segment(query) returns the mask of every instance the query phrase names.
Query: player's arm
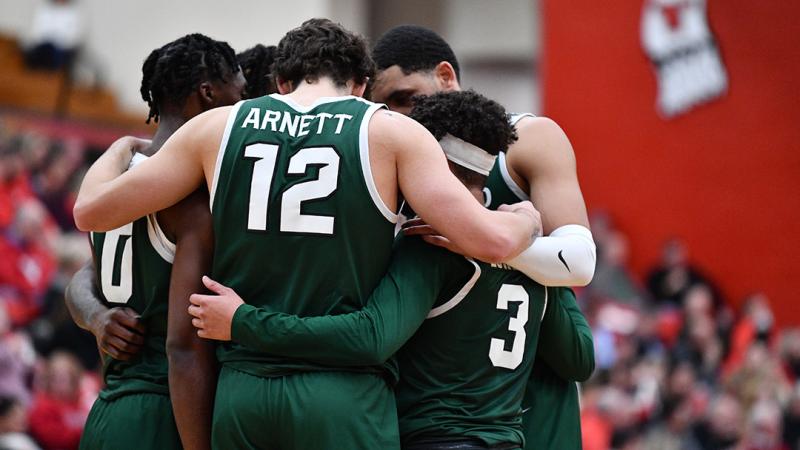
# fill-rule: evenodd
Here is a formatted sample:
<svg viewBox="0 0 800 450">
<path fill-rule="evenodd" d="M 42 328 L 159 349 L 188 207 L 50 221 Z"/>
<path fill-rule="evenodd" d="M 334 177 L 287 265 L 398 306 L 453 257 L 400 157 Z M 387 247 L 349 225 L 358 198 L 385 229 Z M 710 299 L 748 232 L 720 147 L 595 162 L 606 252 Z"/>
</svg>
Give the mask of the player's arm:
<svg viewBox="0 0 800 450">
<path fill-rule="evenodd" d="M 372 118 L 370 125 L 370 144 L 393 153 L 397 169 L 397 183 L 403 195 L 415 212 L 429 224 L 461 248 L 469 255 L 488 262 L 497 262 L 510 259 L 531 244 L 533 236 L 538 233 L 540 225 L 537 215 L 529 203 L 522 203 L 507 211 L 490 211 L 480 205 L 464 186 L 450 171 L 444 154 L 433 136 L 418 123 L 404 116 L 387 112 L 379 113 Z"/>
<path fill-rule="evenodd" d="M 564 379 L 574 381 L 586 381 L 591 375 L 595 366 L 593 340 L 590 326 L 577 305 L 574 293 L 571 289 L 548 288 L 551 295 L 557 296 L 551 300 L 543 318 L 540 330 L 537 357 L 541 357 L 554 372 Z"/>
<path fill-rule="evenodd" d="M 507 261 L 511 265 L 539 283 L 550 286 L 586 286 L 593 277 L 596 260 L 596 249 L 589 227 L 586 209 L 577 176 L 574 151 L 565 133 L 555 122 L 546 118 L 525 118 L 517 124 L 519 139 L 507 151 L 507 165 L 514 178 L 526 182 L 522 185 L 527 187 L 527 192 L 532 193 L 532 201 L 541 214 L 545 237 L 535 239 L 532 245 L 516 257 Z"/>
<path fill-rule="evenodd" d="M 125 307 L 108 308 L 103 303 L 99 293 L 97 275 L 94 265 L 94 260 L 89 260 L 73 277 L 65 292 L 65 302 L 68 310 L 73 320 L 79 327 L 92 333 L 96 338 L 99 350 L 118 360 L 129 360 L 140 351 L 143 341 L 144 326 L 140 322 L 138 314 L 132 309 Z"/>
<path fill-rule="evenodd" d="M 122 140 L 118 141 L 110 148 L 91 166 L 82 183 L 73 212 L 77 227 L 81 230 L 105 231 L 116 228 L 148 214 L 168 208 L 197 189 L 204 182 L 204 172 L 213 173 L 217 153 L 230 107 L 224 107 L 208 111 L 193 118 L 172 135 L 156 154 L 136 166 L 134 170 L 126 171 L 132 156 L 131 144 Z"/>
<path fill-rule="evenodd" d="M 253 349 L 272 354 L 309 360 L 324 364 L 361 366 L 381 364 L 394 354 L 413 334 L 427 316 L 436 298 L 443 292 L 456 291 L 449 285 L 466 282 L 467 276 L 459 276 L 459 263 L 440 249 L 427 245 L 418 238 L 403 238 L 396 248 L 388 271 L 367 300 L 364 309 L 352 313 L 330 316 L 307 317 L 271 312 L 244 303 L 236 309 L 230 328 L 232 340 Z M 213 307 L 212 302 L 221 300 L 210 295 L 195 302 L 196 318 L 206 317 L 200 309 Z M 470 265 L 466 260 L 460 259 L 468 270 Z"/>
<path fill-rule="evenodd" d="M 169 365 L 169 388 L 176 424 L 185 449 L 210 449 L 210 435 L 213 404 L 218 370 L 212 342 L 199 338 L 191 324 L 191 318 L 187 313 L 190 295 L 203 289 L 201 281 L 202 275 L 210 270 L 213 251 L 213 234 L 211 218 L 208 206 L 208 193 L 202 188 L 176 205 L 159 214 L 160 219 L 174 230 L 176 250 L 170 282 L 167 338 L 166 348 Z"/>
</svg>

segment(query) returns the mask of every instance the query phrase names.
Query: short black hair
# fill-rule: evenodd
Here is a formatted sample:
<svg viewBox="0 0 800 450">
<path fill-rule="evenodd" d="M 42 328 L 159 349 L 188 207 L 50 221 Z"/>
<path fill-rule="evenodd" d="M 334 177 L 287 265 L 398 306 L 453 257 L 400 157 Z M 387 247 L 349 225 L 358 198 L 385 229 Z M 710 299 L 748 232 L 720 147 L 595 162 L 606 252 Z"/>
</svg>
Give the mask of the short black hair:
<svg viewBox="0 0 800 450">
<path fill-rule="evenodd" d="M 275 59 L 277 48 L 276 46 L 266 46 L 258 44 L 253 47 L 237 54 L 236 57 L 247 83 L 247 96 L 250 98 L 255 98 L 270 94 L 277 92 L 276 85 L 274 79 L 271 75 L 271 68 Z"/>
<path fill-rule="evenodd" d="M 414 103 L 410 116 L 431 132 L 437 140 L 442 139 L 446 134 L 450 134 L 474 145 L 493 155 L 506 150 L 511 144 L 517 140 L 517 133 L 509 121 L 505 109 L 498 103 L 472 90 L 443 92 L 427 96 L 416 96 L 412 99 Z"/>
<path fill-rule="evenodd" d="M 227 76 L 237 73 L 239 69 L 234 50 L 225 42 L 212 39 L 204 35 L 196 33 L 184 36 L 152 51 L 145 61 L 142 68 L 143 77 L 140 91 L 142 98 L 150 108 L 146 124 L 152 119 L 158 122 L 161 108 L 165 103 L 181 104 L 201 82 L 208 80 L 225 82 Z"/>
<path fill-rule="evenodd" d="M 352 79 L 359 83 L 364 83 L 375 73 L 375 66 L 368 52 L 366 41 L 363 37 L 346 29 L 340 25 L 327 19 L 315 18 L 306 21 L 299 27 L 289 31 L 279 42 L 273 70 L 274 74 L 281 79 L 292 82 L 295 88 L 302 81 L 313 82 L 324 76 L 330 77 L 339 86 L 343 86 Z"/>
<path fill-rule="evenodd" d="M 440 35 L 429 29 L 416 25 L 400 25 L 384 33 L 377 41 L 372 52 L 372 56 L 379 70 L 383 70 L 397 64 L 404 73 L 408 74 L 419 71 L 430 71 L 443 61 L 450 63 L 454 69 L 457 79 L 460 80 L 460 67 L 456 57 L 450 46 Z"/>
</svg>

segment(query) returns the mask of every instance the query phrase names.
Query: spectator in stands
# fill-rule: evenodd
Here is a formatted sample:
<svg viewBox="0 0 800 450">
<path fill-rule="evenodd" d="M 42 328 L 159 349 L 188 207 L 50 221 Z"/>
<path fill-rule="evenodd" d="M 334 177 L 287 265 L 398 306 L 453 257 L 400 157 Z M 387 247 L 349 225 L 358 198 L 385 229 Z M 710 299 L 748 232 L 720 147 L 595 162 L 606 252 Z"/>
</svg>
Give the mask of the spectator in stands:
<svg viewBox="0 0 800 450">
<path fill-rule="evenodd" d="M 56 70 L 69 66 L 83 42 L 85 31 L 83 15 L 77 3 L 72 0 L 48 0 L 36 9 L 33 22 L 29 34 L 26 38 L 25 53 L 26 62 L 29 67 L 50 70 Z"/>
<path fill-rule="evenodd" d="M 688 260 L 688 252 L 683 241 L 677 238 L 672 238 L 665 243 L 662 250 L 662 256 L 660 265 L 653 269 L 647 278 L 647 286 L 652 298 L 658 302 L 679 306 L 688 290 L 696 284 L 706 284 L 713 293 L 715 308 L 722 302 L 715 286 L 702 274 L 700 270 L 690 264 Z"/>
<path fill-rule="evenodd" d="M 800 383 L 794 387 L 793 393 L 784 415 L 784 428 L 783 440 L 785 445 L 792 450 L 796 450 L 800 449 Z"/>
<path fill-rule="evenodd" d="M 88 409 L 81 397 L 82 368 L 75 357 L 68 353 L 60 352 L 54 352 L 50 357 L 43 377 L 41 390 L 36 395 L 29 416 L 31 434 L 40 444 L 44 450 L 74 450 L 78 448 L 80 438 L 88 413 Z"/>
<path fill-rule="evenodd" d="M 29 387 L 27 382 L 35 361 L 34 349 L 26 333 L 12 330 L 10 322 L 6 313 L 5 305 L 0 301 L 0 396 L 12 398 L 26 406 L 30 403 Z"/>
<path fill-rule="evenodd" d="M 56 269 L 56 261 L 53 252 L 53 245 L 56 235 L 55 231 L 47 225 L 47 213 L 37 200 L 28 200 L 18 205 L 13 223 L 0 237 L 0 254 L 4 255 L 0 260 L 0 301 L 5 303 L 7 312 L 13 325 L 25 325 L 34 319 L 40 311 L 42 298 L 49 286 Z"/>
<path fill-rule="evenodd" d="M 0 396 L 0 449 L 5 450 L 39 450 L 39 448 L 33 440 L 26 434 L 27 428 L 27 419 L 25 410 L 23 404 L 18 400 L 12 397 Z"/>
<path fill-rule="evenodd" d="M 750 412 L 744 436 L 742 450 L 790 450 L 783 443 L 781 410 L 777 403 L 771 400 L 761 400 L 754 405 Z"/>
<path fill-rule="evenodd" d="M 620 231 L 610 230 L 603 234 L 604 238 L 602 246 L 598 246 L 598 260 L 594 276 L 591 283 L 585 289 L 585 297 L 591 302 L 613 301 L 637 307 L 644 306 L 646 295 L 627 267 L 628 259 L 628 240 Z"/>
<path fill-rule="evenodd" d="M 732 449 L 740 441 L 743 425 L 743 413 L 739 401 L 733 396 L 726 394 L 720 394 L 711 401 L 703 419 L 694 426 L 693 433 L 702 450 L 725 450 Z"/>
</svg>

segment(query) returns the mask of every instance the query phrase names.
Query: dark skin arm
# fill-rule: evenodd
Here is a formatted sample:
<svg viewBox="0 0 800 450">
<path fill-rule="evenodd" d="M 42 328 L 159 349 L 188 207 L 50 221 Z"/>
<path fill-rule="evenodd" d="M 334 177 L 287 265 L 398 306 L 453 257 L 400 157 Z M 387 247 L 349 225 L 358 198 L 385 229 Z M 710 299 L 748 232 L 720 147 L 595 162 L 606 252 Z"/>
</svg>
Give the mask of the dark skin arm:
<svg viewBox="0 0 800 450">
<path fill-rule="evenodd" d="M 158 219 L 176 244 L 176 252 L 171 276 L 169 296 L 168 327 L 166 349 L 169 362 L 169 386 L 176 424 L 184 447 L 188 450 L 203 450 L 210 449 L 211 422 L 218 370 L 213 343 L 198 337 L 187 312 L 190 294 L 206 291 L 201 281 L 202 275 L 210 271 L 213 252 L 213 232 L 207 191 L 203 188 L 174 206 L 158 214 Z"/>
<path fill-rule="evenodd" d="M 109 308 L 105 306 L 100 296 L 94 261 L 90 260 L 74 275 L 65 292 L 65 302 L 70 314 L 74 321 L 79 327 L 92 333 L 95 337 L 100 351 L 109 355 L 114 359 L 126 361 L 132 358 L 139 352 L 144 341 L 143 335 L 145 330 L 139 319 L 139 315 L 133 310 L 124 306 Z"/>
</svg>

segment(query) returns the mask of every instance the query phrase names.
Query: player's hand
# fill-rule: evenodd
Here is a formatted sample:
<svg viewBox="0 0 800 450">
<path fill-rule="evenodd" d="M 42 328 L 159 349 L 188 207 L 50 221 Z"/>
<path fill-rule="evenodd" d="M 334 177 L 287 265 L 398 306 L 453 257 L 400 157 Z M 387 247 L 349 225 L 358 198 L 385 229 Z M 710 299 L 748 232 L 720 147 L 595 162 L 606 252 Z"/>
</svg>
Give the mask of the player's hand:
<svg viewBox="0 0 800 450">
<path fill-rule="evenodd" d="M 215 281 L 206 276 L 201 279 L 205 286 L 216 295 L 193 294 L 189 297 L 191 304 L 187 310 L 192 317 L 192 324 L 197 330 L 198 337 L 226 341 L 231 341 L 231 329 L 233 315 L 240 305 L 245 303 L 234 290 Z"/>
<path fill-rule="evenodd" d="M 140 316 L 132 309 L 125 307 L 114 307 L 99 314 L 96 319 L 92 331 L 95 336 L 100 350 L 115 359 L 125 361 L 132 359 L 141 349 L 144 343 L 144 337 L 145 329 L 140 320 Z"/>
<path fill-rule="evenodd" d="M 505 204 L 501 205 L 496 209 L 499 211 L 503 211 L 527 215 L 531 220 L 533 227 L 531 236 L 536 237 L 542 236 L 542 220 L 539 212 L 530 201 L 524 201 L 509 205 Z"/>
<path fill-rule="evenodd" d="M 432 227 L 424 222 L 421 218 L 415 218 L 403 223 L 402 228 L 404 235 L 409 236 L 418 235 L 426 242 L 430 244 L 442 247 L 452 252 L 466 256 L 465 252 L 459 247 L 447 238 L 443 236 L 436 230 Z"/>
</svg>

